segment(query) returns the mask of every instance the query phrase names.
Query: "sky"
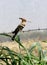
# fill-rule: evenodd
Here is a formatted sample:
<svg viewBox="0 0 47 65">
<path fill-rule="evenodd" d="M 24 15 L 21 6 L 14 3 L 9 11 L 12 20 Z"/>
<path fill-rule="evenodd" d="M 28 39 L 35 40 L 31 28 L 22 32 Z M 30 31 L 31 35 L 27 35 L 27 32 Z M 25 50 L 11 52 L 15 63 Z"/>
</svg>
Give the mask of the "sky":
<svg viewBox="0 0 47 65">
<path fill-rule="evenodd" d="M 0 33 L 3 32 L 10 32 L 14 30 L 18 25 L 19 23 L 20 25 L 21 20 L 20 22 L 19 17 L 21 17 L 27 19 L 27 22 L 25 28 L 22 30 L 27 30 L 39 28 L 47 28 L 47 0 L 0 0 Z M 29 22 L 30 21 L 32 22 Z"/>
</svg>

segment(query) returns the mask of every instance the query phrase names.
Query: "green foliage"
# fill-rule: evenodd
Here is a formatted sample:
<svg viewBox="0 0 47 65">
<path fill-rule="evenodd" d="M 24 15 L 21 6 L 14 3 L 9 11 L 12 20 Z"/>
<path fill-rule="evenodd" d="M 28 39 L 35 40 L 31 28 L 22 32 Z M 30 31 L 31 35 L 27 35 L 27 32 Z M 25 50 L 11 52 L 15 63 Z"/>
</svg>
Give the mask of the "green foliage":
<svg viewBox="0 0 47 65">
<path fill-rule="evenodd" d="M 32 45 L 31 45 L 29 49 L 25 48 L 20 41 L 20 39 L 19 35 L 17 36 L 16 36 L 15 40 L 19 45 L 19 46 L 23 48 L 26 53 L 25 54 L 19 53 L 13 51 L 7 47 L 2 46 L 4 47 L 0 46 L 0 59 L 7 65 L 47 65 L 47 55 L 46 57 L 47 51 L 45 50 L 43 51 L 41 47 L 40 43 L 37 42 Z M 37 55 L 32 52 L 36 50 L 35 49 L 37 46 L 37 50 L 38 52 L 37 53 L 39 54 Z M 6 34 L 0 34 L 2 35 L 7 36 L 11 38 L 12 38 L 10 35 Z M 0 65 L 4 65 L 4 64 L 0 62 Z"/>
</svg>

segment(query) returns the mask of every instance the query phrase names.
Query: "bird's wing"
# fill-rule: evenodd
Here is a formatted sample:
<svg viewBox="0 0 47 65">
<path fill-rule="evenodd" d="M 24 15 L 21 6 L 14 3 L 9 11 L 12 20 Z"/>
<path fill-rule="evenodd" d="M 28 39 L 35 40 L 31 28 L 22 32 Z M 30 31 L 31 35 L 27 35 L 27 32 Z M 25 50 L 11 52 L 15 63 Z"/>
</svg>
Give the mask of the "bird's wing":
<svg viewBox="0 0 47 65">
<path fill-rule="evenodd" d="M 18 26 L 17 27 L 12 33 L 16 33 L 24 28 L 24 27 L 20 25 Z"/>
</svg>

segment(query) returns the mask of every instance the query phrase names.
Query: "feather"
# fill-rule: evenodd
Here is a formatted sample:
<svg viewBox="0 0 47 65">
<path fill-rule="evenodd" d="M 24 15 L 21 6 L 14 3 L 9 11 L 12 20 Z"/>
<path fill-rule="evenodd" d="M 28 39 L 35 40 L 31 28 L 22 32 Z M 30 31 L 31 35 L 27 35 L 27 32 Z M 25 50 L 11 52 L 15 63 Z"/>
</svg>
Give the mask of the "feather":
<svg viewBox="0 0 47 65">
<path fill-rule="evenodd" d="M 18 32 L 22 30 L 25 26 L 26 20 L 21 18 L 22 19 L 22 23 L 19 25 L 17 27 L 12 33 L 14 34 L 12 38 L 12 40 L 14 40 L 16 35 L 18 34 Z M 23 22 L 24 22 L 24 23 L 23 24 Z"/>
</svg>

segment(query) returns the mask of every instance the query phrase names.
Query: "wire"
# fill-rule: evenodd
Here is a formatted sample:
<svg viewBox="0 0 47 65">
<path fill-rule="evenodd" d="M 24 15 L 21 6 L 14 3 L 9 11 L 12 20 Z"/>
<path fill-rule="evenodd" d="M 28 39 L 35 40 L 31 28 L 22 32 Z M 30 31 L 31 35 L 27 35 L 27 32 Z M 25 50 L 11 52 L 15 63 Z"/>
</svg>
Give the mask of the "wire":
<svg viewBox="0 0 47 65">
<path fill-rule="evenodd" d="M 41 30 L 47 30 L 47 28 L 42 28 L 44 29 L 37 28 L 39 29 L 33 29 L 25 31 L 21 31 L 24 32 L 34 31 Z"/>
</svg>

